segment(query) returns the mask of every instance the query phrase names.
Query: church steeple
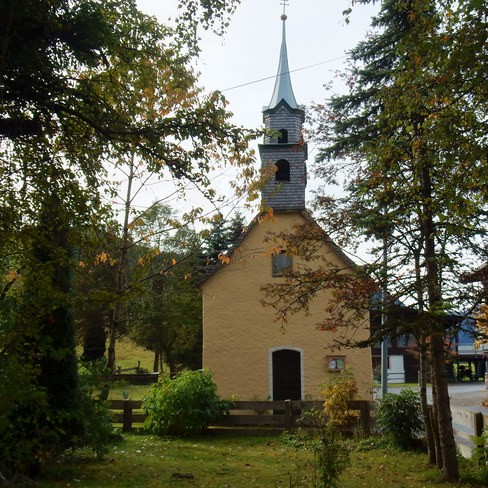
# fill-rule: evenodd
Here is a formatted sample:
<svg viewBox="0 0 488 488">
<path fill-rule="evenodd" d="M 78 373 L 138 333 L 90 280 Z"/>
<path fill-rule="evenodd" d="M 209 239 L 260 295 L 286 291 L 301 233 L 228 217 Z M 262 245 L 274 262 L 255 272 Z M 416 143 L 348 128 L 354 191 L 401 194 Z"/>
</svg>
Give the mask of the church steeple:
<svg viewBox="0 0 488 488">
<path fill-rule="evenodd" d="M 303 106 L 297 104 L 292 88 L 288 64 L 285 24 L 287 18 L 284 13 L 281 17 L 283 23 L 282 32 L 282 40 L 278 71 L 270 104 L 263 111 L 263 118 L 267 132 L 264 138 L 264 143 L 259 145 L 262 173 L 268 180 L 266 187 L 262 190 L 262 207 L 271 207 L 274 211 L 305 210 L 305 192 L 307 177 L 306 172 L 307 146 L 302 137 L 302 126 L 305 114 Z"/>
<path fill-rule="evenodd" d="M 291 108 L 296 109 L 298 108 L 292 87 L 288 63 L 287 47 L 286 42 L 286 21 L 287 17 L 285 13 L 281 16 L 282 24 L 282 39 L 277 77 L 276 78 L 273 94 L 268 109 L 274 108 L 282 100 L 286 101 Z"/>
</svg>

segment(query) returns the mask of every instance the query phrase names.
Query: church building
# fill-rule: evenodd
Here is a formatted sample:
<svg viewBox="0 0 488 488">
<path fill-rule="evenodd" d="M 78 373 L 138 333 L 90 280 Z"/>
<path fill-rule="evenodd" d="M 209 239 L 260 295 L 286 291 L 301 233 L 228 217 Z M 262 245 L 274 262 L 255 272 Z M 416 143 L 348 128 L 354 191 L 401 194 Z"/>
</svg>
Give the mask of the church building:
<svg viewBox="0 0 488 488">
<path fill-rule="evenodd" d="M 263 109 L 263 119 L 268 132 L 259 148 L 263 175 L 269 175 L 269 180 L 262 192 L 262 211 L 241 236 L 228 256 L 230 261 L 220 265 L 207 274 L 200 287 L 203 299 L 203 366 L 212 372 L 221 397 L 237 396 L 239 400 L 266 399 L 320 399 L 320 386 L 329 372 L 338 373 L 345 368 L 350 368 L 359 386 L 359 394 L 362 399 L 371 399 L 372 377 L 371 349 L 331 349 L 335 333 L 316 329 L 321 321 L 330 296 L 327 291 L 319 292 L 311 304 L 308 313 L 300 312 L 291 316 L 283 329 L 277 320 L 274 308 L 262 304 L 264 297 L 263 286 L 283 280 L 283 273 L 290 269 L 299 270 L 306 264 L 302 258 L 286 249 L 278 236 L 283 232 L 290 232 L 297 226 L 308 224 L 317 226 L 305 207 L 307 144 L 303 141 L 302 130 L 305 114 L 304 107 L 297 104 L 292 87 L 289 70 L 286 41 L 286 15 L 282 15 L 282 41 L 278 71 L 270 104 Z M 329 262 L 350 273 L 354 273 L 354 264 L 324 233 L 320 243 L 320 251 Z M 356 338 L 367 337 L 369 320 L 365 315 L 363 329 Z"/>
</svg>

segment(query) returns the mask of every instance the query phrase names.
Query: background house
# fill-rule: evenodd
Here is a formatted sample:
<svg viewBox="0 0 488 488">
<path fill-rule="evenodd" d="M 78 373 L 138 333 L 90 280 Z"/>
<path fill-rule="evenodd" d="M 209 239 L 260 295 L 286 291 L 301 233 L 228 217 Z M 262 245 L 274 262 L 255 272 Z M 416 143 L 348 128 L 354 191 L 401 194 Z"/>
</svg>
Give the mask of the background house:
<svg viewBox="0 0 488 488">
<path fill-rule="evenodd" d="M 307 145 L 302 138 L 302 126 L 305 114 L 303 106 L 298 106 L 292 89 L 288 65 L 285 29 L 286 16 L 282 15 L 283 33 L 278 72 L 270 103 L 263 111 L 265 126 L 269 131 L 259 148 L 263 173 L 272 175 L 262 193 L 263 207 L 273 208 L 272 216 L 258 215 L 240 238 L 230 255 L 230 262 L 217 267 L 205 277 L 201 284 L 203 303 L 203 366 L 213 372 L 220 396 L 237 395 L 240 400 L 261 399 L 291 399 L 320 398 L 320 385 L 330 371 L 336 373 L 349 366 L 359 384 L 361 398 L 371 399 L 372 375 L 371 353 L 370 348 L 330 350 L 335 334 L 317 330 L 316 324 L 322 320 L 325 306 L 330 298 L 329 292 L 324 292 L 315 298 L 308 314 L 299 313 L 291 317 L 283 332 L 272 308 L 261 304 L 264 297 L 262 287 L 271 282 L 282 279 L 282 273 L 289 269 L 300 269 L 304 264 L 303 259 L 284 247 L 278 236 L 283 231 L 290 232 L 295 226 L 306 224 L 317 226 L 305 209 L 305 202 Z M 349 272 L 354 272 L 354 264 L 323 234 L 319 250 L 330 262 Z M 368 336 L 369 317 L 365 315 L 359 335 Z"/>
<path fill-rule="evenodd" d="M 488 354 L 488 344 L 483 344 L 478 348 L 474 348 L 474 342 L 476 326 L 473 319 L 462 315 L 449 314 L 445 316 L 446 324 L 446 331 L 445 342 L 449 355 L 446 365 L 449 382 L 474 381 L 483 380 L 486 369 L 486 365 Z M 409 327 L 409 322 L 414 321 L 418 315 L 415 310 L 405 306 L 397 305 L 388 312 L 388 316 L 393 318 L 393 326 L 399 332 L 395 336 L 387 338 L 388 348 L 388 384 L 409 383 L 417 383 L 420 368 L 419 359 L 420 355 L 417 341 L 411 333 L 405 332 Z M 379 381 L 381 354 L 381 344 L 374 344 L 372 349 L 373 371 L 375 379 Z M 379 326 L 380 318 L 379 314 L 372 314 L 371 321 L 372 327 Z"/>
<path fill-rule="evenodd" d="M 452 345 L 452 361 L 453 365 L 452 372 L 455 381 L 475 381 L 484 380 L 488 356 L 488 344 L 483 344 L 477 348 L 474 347 L 474 337 L 475 325 L 474 320 L 469 319 L 465 319 L 461 330 L 457 332 Z"/>
</svg>

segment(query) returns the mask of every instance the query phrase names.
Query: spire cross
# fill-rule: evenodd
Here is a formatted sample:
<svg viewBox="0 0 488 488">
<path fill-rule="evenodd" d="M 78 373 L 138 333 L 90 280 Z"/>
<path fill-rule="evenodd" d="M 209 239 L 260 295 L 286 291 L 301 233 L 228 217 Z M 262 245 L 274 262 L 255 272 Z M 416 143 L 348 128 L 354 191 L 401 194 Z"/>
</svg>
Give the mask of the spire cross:
<svg viewBox="0 0 488 488">
<path fill-rule="evenodd" d="M 287 0 L 282 0 L 281 3 L 282 6 L 283 4 L 283 15 L 286 15 L 286 12 L 285 11 L 287 6 L 289 6 L 289 4 Z"/>
</svg>

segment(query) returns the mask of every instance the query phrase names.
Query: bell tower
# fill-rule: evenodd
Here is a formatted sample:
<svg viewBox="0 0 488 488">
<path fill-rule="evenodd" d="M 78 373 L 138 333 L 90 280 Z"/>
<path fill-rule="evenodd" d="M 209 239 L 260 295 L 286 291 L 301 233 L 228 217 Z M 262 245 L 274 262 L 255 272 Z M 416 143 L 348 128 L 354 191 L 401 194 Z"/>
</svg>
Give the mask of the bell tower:
<svg viewBox="0 0 488 488">
<path fill-rule="evenodd" d="M 285 13 L 281 16 L 282 24 L 282 39 L 278 69 L 273 92 L 269 105 L 263 108 L 263 118 L 267 133 L 264 138 L 264 143 L 259 145 L 259 150 L 261 161 L 261 171 L 268 181 L 266 186 L 262 191 L 262 207 L 267 208 L 271 207 L 273 211 L 298 210 L 305 210 L 305 191 L 307 180 L 306 168 L 307 152 L 307 144 L 303 142 L 302 130 L 305 114 L 303 106 L 297 105 L 291 83 L 288 61 L 286 41 L 286 21 L 287 17 Z"/>
</svg>

